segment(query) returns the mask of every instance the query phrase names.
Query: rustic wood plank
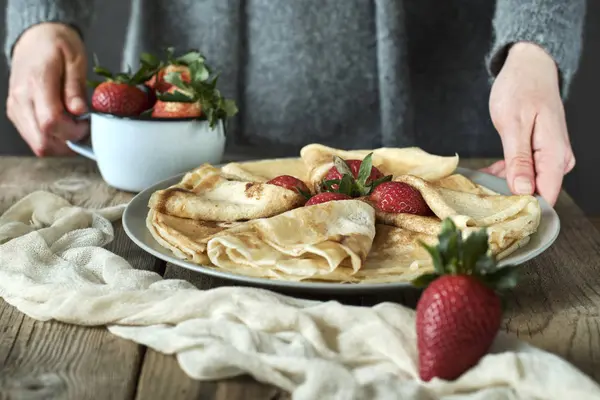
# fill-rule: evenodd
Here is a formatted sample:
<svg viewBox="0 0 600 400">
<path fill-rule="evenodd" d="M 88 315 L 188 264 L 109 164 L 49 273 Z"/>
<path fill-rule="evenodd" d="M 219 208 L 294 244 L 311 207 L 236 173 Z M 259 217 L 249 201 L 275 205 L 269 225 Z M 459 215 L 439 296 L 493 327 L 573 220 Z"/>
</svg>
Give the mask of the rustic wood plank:
<svg viewBox="0 0 600 400">
<path fill-rule="evenodd" d="M 514 335 L 539 347 L 555 353 L 568 360 L 595 379 L 600 381 L 600 316 L 598 312 L 600 305 L 600 234 L 568 195 L 564 193 L 559 198 L 556 209 L 561 219 L 561 234 L 553 246 L 540 256 L 523 266 L 523 274 L 521 283 L 508 298 L 506 314 L 506 330 Z"/>
<path fill-rule="evenodd" d="M 25 316 L 0 299 L 0 398 L 129 399 L 134 397 L 141 363 L 145 349 L 137 344 L 113 336 L 106 329 L 81 327 L 54 322 L 39 322 Z M 12 157 L 1 157 L 0 162 L 0 213 L 4 211 L 27 193 L 37 190 L 47 190 L 60 195 L 77 205 L 92 207 L 98 207 L 125 202 L 132 196 L 107 187 L 101 179 L 94 164 L 81 158 L 47 159 Z M 137 268 L 156 270 L 162 266 L 157 260 L 137 247 L 129 240 L 120 224 L 115 224 L 116 239 L 106 248 L 128 259 Z"/>
</svg>

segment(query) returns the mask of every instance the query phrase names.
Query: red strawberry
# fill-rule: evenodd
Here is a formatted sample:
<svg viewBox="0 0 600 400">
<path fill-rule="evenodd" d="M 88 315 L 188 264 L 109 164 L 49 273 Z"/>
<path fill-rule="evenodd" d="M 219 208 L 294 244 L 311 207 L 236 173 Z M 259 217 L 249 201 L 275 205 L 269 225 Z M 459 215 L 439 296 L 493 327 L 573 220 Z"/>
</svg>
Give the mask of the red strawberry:
<svg viewBox="0 0 600 400">
<path fill-rule="evenodd" d="M 406 213 L 424 216 L 431 215 L 431 210 L 418 190 L 411 186 L 403 182 L 392 181 L 379 184 L 368 197 L 375 207 L 375 208 L 381 211 L 391 213 Z"/>
<path fill-rule="evenodd" d="M 202 116 L 202 107 L 200 102 L 172 102 L 157 100 L 153 108 L 152 113 L 152 118 L 196 118 Z"/>
<path fill-rule="evenodd" d="M 432 257 L 435 272 L 418 277 L 413 283 L 417 286 L 427 286 L 418 302 L 416 310 L 416 326 L 420 376 L 422 380 L 428 381 L 435 377 L 446 380 L 454 380 L 476 364 L 488 351 L 501 325 L 502 315 L 501 301 L 495 292 L 516 286 L 516 268 L 511 266 L 498 268 L 494 256 L 488 254 L 488 237 L 486 229 L 470 234 L 465 240 L 450 218 L 443 222 L 437 247 L 424 245 Z"/>
<path fill-rule="evenodd" d="M 140 114 L 151 106 L 148 95 L 141 88 L 125 83 L 107 81 L 98 85 L 94 91 L 92 97 L 92 107 L 97 111 L 122 116 L 136 116 Z"/>
<path fill-rule="evenodd" d="M 308 200 L 305 204 L 305 206 L 309 206 L 323 203 L 331 201 L 342 200 L 348 200 L 353 198 L 343 193 L 328 192 L 324 192 L 315 195 Z"/>
<path fill-rule="evenodd" d="M 299 179 L 289 175 L 283 175 L 273 178 L 266 183 L 283 187 L 300 193 L 301 194 L 306 194 L 310 193 L 308 188 L 304 182 Z"/>
<path fill-rule="evenodd" d="M 372 152 L 362 160 L 344 160 L 336 156 L 333 157 L 334 166 L 327 173 L 320 189 L 322 191 L 337 192 L 344 193 L 352 197 L 360 197 L 368 195 L 375 187 L 383 182 L 391 180 L 392 176 L 384 176 L 377 168 L 372 166 Z"/>
<path fill-rule="evenodd" d="M 191 81 L 189 67 L 184 65 L 169 65 L 163 68 L 162 68 L 146 82 L 146 85 L 150 87 L 154 90 L 160 92 L 168 92 L 173 85 L 165 81 L 164 77 L 170 73 L 181 73 L 181 81 L 188 83 Z"/>
<path fill-rule="evenodd" d="M 133 75 L 131 72 L 114 74 L 107 69 L 98 65 L 97 59 L 95 59 L 94 73 L 104 78 L 104 81 L 89 81 L 88 84 L 95 88 L 92 97 L 92 108 L 97 111 L 122 116 L 136 116 L 147 110 L 152 106 L 153 96 L 150 92 L 145 90 L 143 83 L 155 71 L 143 65 Z"/>
<path fill-rule="evenodd" d="M 344 160 L 350 169 L 354 178 L 357 179 L 359 175 L 360 166 L 363 161 L 361 160 Z M 343 175 L 335 166 L 330 168 L 325 177 L 325 180 L 335 180 L 342 179 Z M 365 183 L 369 183 L 383 177 L 383 174 L 379 170 L 379 169 L 373 166 L 371 170 L 370 174 Z"/>
<path fill-rule="evenodd" d="M 185 95 L 183 91 L 174 86 L 173 86 L 168 89 L 168 94 L 183 95 L 184 101 L 169 101 L 157 100 L 153 108 L 152 113 L 152 118 L 194 118 L 202 116 L 202 107 L 200 101 L 193 102 Z"/>
<path fill-rule="evenodd" d="M 204 58 L 200 52 L 193 50 L 179 56 L 175 56 L 174 48 L 166 48 L 166 62 L 160 60 L 155 56 L 144 52 L 141 56 L 141 63 L 156 72 L 144 83 L 159 93 L 166 92 L 174 85 L 172 83 L 165 80 L 165 77 L 171 73 L 179 73 L 182 81 L 187 83 L 191 82 L 191 73 L 188 65 L 196 62 L 200 62 L 204 63 Z"/>
</svg>

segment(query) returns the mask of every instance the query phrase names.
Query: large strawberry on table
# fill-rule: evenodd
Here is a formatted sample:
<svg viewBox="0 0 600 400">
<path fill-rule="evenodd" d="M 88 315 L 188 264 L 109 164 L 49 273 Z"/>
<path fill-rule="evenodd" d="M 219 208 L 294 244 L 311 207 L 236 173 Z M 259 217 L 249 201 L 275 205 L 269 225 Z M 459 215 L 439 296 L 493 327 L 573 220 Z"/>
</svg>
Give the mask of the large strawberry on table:
<svg viewBox="0 0 600 400">
<path fill-rule="evenodd" d="M 500 327 L 502 316 L 501 302 L 497 292 L 516 286 L 517 270 L 510 265 L 498 269 L 494 255 L 488 253 L 488 235 L 485 229 L 470 234 L 467 238 L 463 238 L 462 233 L 449 218 L 443 222 L 438 246 L 424 245 L 432 257 L 435 269 L 433 273 L 420 276 L 413 282 L 418 286 L 427 286 L 417 305 L 416 316 L 417 341 L 419 356 L 419 369 L 421 378 L 426 381 L 436 377 L 447 380 L 453 380 L 472 367 L 487 353 Z"/>
</svg>

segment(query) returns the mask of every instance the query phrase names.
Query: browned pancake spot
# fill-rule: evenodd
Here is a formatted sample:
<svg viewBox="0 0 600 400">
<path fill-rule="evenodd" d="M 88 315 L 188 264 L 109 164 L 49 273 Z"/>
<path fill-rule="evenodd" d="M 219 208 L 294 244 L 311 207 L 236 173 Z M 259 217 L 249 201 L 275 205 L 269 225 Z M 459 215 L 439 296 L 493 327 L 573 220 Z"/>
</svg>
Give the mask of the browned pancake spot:
<svg viewBox="0 0 600 400">
<path fill-rule="evenodd" d="M 256 183 L 250 182 L 246 184 L 245 189 L 245 193 L 246 197 L 250 198 L 254 198 L 258 200 L 261 198 L 262 193 L 263 189 L 263 185 L 260 183 Z"/>
<path fill-rule="evenodd" d="M 218 182 L 222 179 L 220 176 L 215 174 L 216 175 L 211 175 L 201 180 L 198 184 L 193 190 L 193 192 L 198 193 L 202 191 L 209 190 L 215 187 Z"/>
<path fill-rule="evenodd" d="M 190 193 L 190 191 L 183 188 L 171 187 L 173 188 L 168 188 L 162 191 L 163 195 L 159 197 L 159 199 L 156 203 L 154 209 L 158 212 L 164 214 L 168 214 L 166 205 L 170 199 L 174 194 L 178 192 L 183 193 Z"/>
</svg>

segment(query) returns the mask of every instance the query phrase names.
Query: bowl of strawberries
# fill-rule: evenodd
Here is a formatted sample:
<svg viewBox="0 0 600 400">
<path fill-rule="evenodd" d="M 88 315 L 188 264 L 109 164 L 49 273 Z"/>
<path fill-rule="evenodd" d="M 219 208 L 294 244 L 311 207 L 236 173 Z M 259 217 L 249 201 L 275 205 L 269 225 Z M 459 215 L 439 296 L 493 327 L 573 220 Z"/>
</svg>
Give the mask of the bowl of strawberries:
<svg viewBox="0 0 600 400">
<path fill-rule="evenodd" d="M 88 82 L 93 89 L 90 112 L 76 118 L 90 120 L 90 144 L 68 141 L 68 146 L 77 153 L 95 161 L 103 178 L 110 186 L 125 191 L 138 192 L 155 183 L 193 168 L 204 163 L 216 164 L 220 163 L 224 153 L 226 141 L 226 121 L 238 112 L 235 102 L 222 96 L 217 87 L 218 74 L 213 74 L 201 53 L 194 50 L 177 55 L 172 48 L 167 48 L 164 58 L 146 53 L 141 55 L 139 68 L 135 71 L 113 73 L 95 61 L 94 72 L 102 79 Z"/>
</svg>

